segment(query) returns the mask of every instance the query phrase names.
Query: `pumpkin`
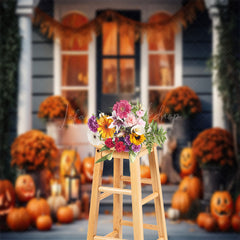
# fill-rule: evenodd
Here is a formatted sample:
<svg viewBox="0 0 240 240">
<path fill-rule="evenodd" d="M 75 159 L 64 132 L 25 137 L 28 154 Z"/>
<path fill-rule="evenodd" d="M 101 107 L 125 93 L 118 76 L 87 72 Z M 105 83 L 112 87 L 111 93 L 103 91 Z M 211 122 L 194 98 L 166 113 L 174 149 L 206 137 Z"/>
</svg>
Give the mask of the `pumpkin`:
<svg viewBox="0 0 240 240">
<path fill-rule="evenodd" d="M 86 181 L 92 181 L 93 174 L 93 170 L 95 161 L 95 158 L 90 155 L 89 156 L 83 159 L 82 167 L 84 175 L 85 175 Z"/>
<path fill-rule="evenodd" d="M 62 206 L 64 207 L 60 207 L 57 212 L 57 219 L 59 223 L 70 223 L 72 222 L 74 218 L 74 214 L 72 208 L 71 208 L 67 206 Z"/>
<path fill-rule="evenodd" d="M 35 196 L 35 184 L 33 179 L 30 175 L 26 174 L 24 175 L 20 175 L 17 179 L 15 185 L 15 189 L 16 195 L 19 201 L 22 202 L 26 202 L 28 201 Z"/>
<path fill-rule="evenodd" d="M 11 182 L 7 180 L 0 180 L 0 216 L 3 216 L 8 214 L 10 210 L 15 204 L 15 195 L 14 188 Z"/>
<path fill-rule="evenodd" d="M 223 216 L 218 217 L 217 221 L 219 229 L 222 231 L 224 231 L 224 232 L 229 230 L 231 226 L 231 221 L 230 217 L 226 215 L 221 215 Z"/>
<path fill-rule="evenodd" d="M 235 203 L 235 211 L 236 213 L 240 213 L 240 195 L 238 195 L 238 196 Z"/>
<path fill-rule="evenodd" d="M 188 147 L 186 147 L 182 149 L 180 156 L 180 167 L 182 175 L 184 176 L 192 174 L 195 172 L 197 166 L 197 162 L 195 158 L 193 156 L 192 152 L 192 148 Z"/>
<path fill-rule="evenodd" d="M 34 198 L 29 201 L 26 208 L 31 218 L 32 223 L 34 223 L 35 224 L 38 217 L 42 215 L 50 215 L 50 208 L 47 202 L 44 198 L 42 198 L 36 197 L 38 198 Z"/>
<path fill-rule="evenodd" d="M 166 173 L 160 173 L 160 178 L 161 184 L 166 184 L 167 182 L 167 177 Z"/>
<path fill-rule="evenodd" d="M 204 226 L 205 230 L 209 231 L 207 232 L 212 232 L 216 230 L 217 224 L 217 222 L 215 218 L 209 214 L 209 215 L 205 217 L 204 222 Z"/>
<path fill-rule="evenodd" d="M 80 212 L 79 207 L 76 203 L 72 203 L 74 204 L 69 204 L 68 207 L 70 207 L 73 211 L 74 220 L 75 219 L 79 219 Z"/>
<path fill-rule="evenodd" d="M 184 178 L 181 182 L 179 186 L 179 190 L 187 192 L 192 200 L 196 200 L 196 199 L 200 198 L 200 197 L 202 193 L 202 185 L 200 179 L 196 177 L 192 176 L 186 176 L 188 177 L 184 177 Z"/>
<path fill-rule="evenodd" d="M 145 165 L 140 165 L 141 178 L 151 178 L 151 174 L 149 166 Z"/>
<path fill-rule="evenodd" d="M 10 229 L 14 231 L 24 231 L 28 229 L 31 223 L 31 219 L 26 209 L 22 207 L 20 208 L 13 208 L 10 212 L 7 217 L 7 224 Z"/>
<path fill-rule="evenodd" d="M 237 213 L 233 215 L 231 220 L 231 224 L 234 231 L 239 232 L 240 232 L 240 217 L 239 213 Z"/>
<path fill-rule="evenodd" d="M 233 209 L 233 201 L 231 196 L 229 192 L 227 191 L 217 191 L 212 195 L 210 205 L 211 210 L 211 214 L 217 219 L 221 216 L 223 216 L 225 215 L 229 217 L 232 215 Z"/>
<path fill-rule="evenodd" d="M 178 191 L 175 192 L 172 198 L 172 208 L 177 209 L 180 211 L 180 214 L 186 214 L 188 212 L 191 205 L 191 200 L 189 196 L 186 192 L 183 192 L 178 190 Z"/>
<path fill-rule="evenodd" d="M 167 214 L 168 218 L 172 220 L 176 220 L 179 219 L 180 215 L 180 211 L 176 209 L 172 208 L 169 208 L 167 212 Z"/>
<path fill-rule="evenodd" d="M 61 207 L 67 205 L 67 201 L 66 200 L 63 196 L 59 195 L 55 195 L 57 196 L 50 196 L 47 200 L 48 203 L 50 208 L 52 218 L 56 218 L 57 210 Z"/>
<path fill-rule="evenodd" d="M 36 226 L 38 230 L 43 231 L 47 231 L 51 229 L 52 225 L 52 220 L 50 216 L 48 215 L 42 215 L 38 217 L 36 221 Z"/>
<path fill-rule="evenodd" d="M 202 212 L 198 214 L 197 219 L 198 220 L 196 220 L 199 227 L 202 228 L 203 228 L 205 223 L 205 219 L 211 214 L 208 213 Z"/>
</svg>

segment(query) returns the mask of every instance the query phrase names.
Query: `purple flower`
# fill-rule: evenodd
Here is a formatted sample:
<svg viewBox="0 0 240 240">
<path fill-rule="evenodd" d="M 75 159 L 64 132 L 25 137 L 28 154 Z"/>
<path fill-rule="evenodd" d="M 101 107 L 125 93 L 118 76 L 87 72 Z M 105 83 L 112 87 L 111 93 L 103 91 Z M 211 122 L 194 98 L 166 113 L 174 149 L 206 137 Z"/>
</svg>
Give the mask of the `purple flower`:
<svg viewBox="0 0 240 240">
<path fill-rule="evenodd" d="M 141 147 L 141 145 L 134 145 L 133 143 L 132 148 L 132 150 L 135 152 L 139 152 Z"/>
<path fill-rule="evenodd" d="M 93 132 L 97 132 L 97 130 L 99 126 L 97 122 L 96 118 L 94 115 L 88 119 L 88 125 L 89 129 Z"/>
<path fill-rule="evenodd" d="M 130 136 L 128 134 L 125 138 L 125 141 L 126 145 L 130 146 L 131 145 Z"/>
<path fill-rule="evenodd" d="M 129 152 L 129 146 L 126 146 L 125 144 L 125 152 Z"/>
</svg>

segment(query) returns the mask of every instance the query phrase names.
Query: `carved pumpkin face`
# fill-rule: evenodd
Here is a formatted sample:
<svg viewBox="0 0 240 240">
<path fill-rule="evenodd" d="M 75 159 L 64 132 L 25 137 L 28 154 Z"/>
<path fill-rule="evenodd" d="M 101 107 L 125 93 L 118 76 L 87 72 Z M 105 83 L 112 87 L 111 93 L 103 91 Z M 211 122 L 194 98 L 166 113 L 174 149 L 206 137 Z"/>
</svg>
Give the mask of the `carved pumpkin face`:
<svg viewBox="0 0 240 240">
<path fill-rule="evenodd" d="M 14 188 L 10 181 L 6 180 L 0 180 L 0 216 L 2 216 L 8 214 L 9 212 L 13 207 L 15 203 L 15 197 Z"/>
<path fill-rule="evenodd" d="M 188 147 L 187 147 L 183 149 L 180 156 L 180 165 L 181 171 L 184 175 L 188 175 L 193 174 L 196 168 L 196 162 L 195 158 L 192 157 L 192 148 Z"/>
<path fill-rule="evenodd" d="M 35 184 L 32 177 L 30 175 L 24 174 L 26 175 L 20 175 L 17 179 L 15 184 L 15 188 L 16 194 L 20 202 L 26 202 L 33 198 L 35 195 Z"/>
<path fill-rule="evenodd" d="M 210 203 L 211 210 L 211 214 L 217 219 L 222 216 L 226 216 L 230 217 L 232 215 L 233 209 L 233 201 L 231 195 L 226 191 L 218 191 L 214 193 L 211 199 L 211 205 Z"/>
</svg>

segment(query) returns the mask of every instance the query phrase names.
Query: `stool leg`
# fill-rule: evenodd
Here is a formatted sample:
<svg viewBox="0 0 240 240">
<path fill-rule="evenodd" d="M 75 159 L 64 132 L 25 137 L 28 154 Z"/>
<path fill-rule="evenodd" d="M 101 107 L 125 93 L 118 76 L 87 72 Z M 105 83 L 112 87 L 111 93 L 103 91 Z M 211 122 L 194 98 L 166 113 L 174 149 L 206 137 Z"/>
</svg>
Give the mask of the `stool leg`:
<svg viewBox="0 0 240 240">
<path fill-rule="evenodd" d="M 167 233 L 165 218 L 163 201 L 161 184 L 160 179 L 159 169 L 157 156 L 157 152 L 156 147 L 155 147 L 149 156 L 149 161 L 150 169 L 151 173 L 152 185 L 153 192 L 158 192 L 159 194 L 159 196 L 158 197 L 154 199 L 155 211 L 158 230 L 159 239 L 161 239 L 168 240 Z"/>
<path fill-rule="evenodd" d="M 121 223 L 123 212 L 123 195 L 121 194 L 114 194 L 113 197 L 113 230 L 117 232 L 116 238 L 122 238 L 122 227 Z M 114 170 L 113 187 L 116 188 L 123 188 L 123 183 L 120 178 L 123 174 L 123 159 L 115 158 L 113 163 L 114 165 Z"/>
<path fill-rule="evenodd" d="M 96 235 L 97 230 L 97 226 L 99 210 L 99 206 L 100 202 L 99 197 L 100 193 L 98 189 L 101 184 L 102 179 L 103 163 L 104 162 L 99 162 L 101 163 L 94 164 L 93 177 L 92 186 L 91 199 L 89 216 L 88 229 L 87 240 L 93 240 L 95 235 Z M 102 153 L 96 151 L 95 156 L 95 162 L 102 157 Z"/>
<path fill-rule="evenodd" d="M 132 201 L 132 208 L 133 222 L 134 240 L 144 240 L 143 226 L 143 222 L 142 201 L 141 179 L 140 172 L 140 164 L 138 156 L 132 164 L 130 161 L 130 169 L 131 181 Z"/>
</svg>

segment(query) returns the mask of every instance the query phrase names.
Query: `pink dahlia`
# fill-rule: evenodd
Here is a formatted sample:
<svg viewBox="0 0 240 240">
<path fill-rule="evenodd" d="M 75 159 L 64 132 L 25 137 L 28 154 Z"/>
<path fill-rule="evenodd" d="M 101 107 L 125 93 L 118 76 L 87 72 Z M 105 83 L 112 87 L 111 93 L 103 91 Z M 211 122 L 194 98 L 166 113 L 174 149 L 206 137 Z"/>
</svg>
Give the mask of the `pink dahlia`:
<svg viewBox="0 0 240 240">
<path fill-rule="evenodd" d="M 116 111 L 117 116 L 119 116 L 121 118 L 126 118 L 128 114 L 128 112 L 129 114 L 131 110 L 131 106 L 128 101 L 124 100 L 120 100 L 120 101 L 115 103 L 113 107 L 113 110 Z"/>
</svg>

